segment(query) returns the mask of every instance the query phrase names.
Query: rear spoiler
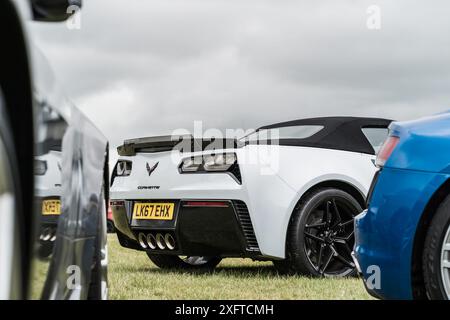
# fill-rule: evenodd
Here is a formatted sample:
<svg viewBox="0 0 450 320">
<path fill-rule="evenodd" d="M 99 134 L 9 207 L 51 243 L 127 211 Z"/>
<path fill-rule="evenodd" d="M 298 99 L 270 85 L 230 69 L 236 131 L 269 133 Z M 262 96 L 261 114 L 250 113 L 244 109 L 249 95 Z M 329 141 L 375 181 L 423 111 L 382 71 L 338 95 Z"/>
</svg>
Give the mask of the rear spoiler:
<svg viewBox="0 0 450 320">
<path fill-rule="evenodd" d="M 134 156 L 138 153 L 152 153 L 178 150 L 181 152 L 195 152 L 207 150 L 238 148 L 238 143 L 236 139 L 210 138 L 195 138 L 191 135 L 169 135 L 167 136 L 158 136 L 125 140 L 123 144 L 117 148 L 118 154 L 121 156 Z"/>
</svg>

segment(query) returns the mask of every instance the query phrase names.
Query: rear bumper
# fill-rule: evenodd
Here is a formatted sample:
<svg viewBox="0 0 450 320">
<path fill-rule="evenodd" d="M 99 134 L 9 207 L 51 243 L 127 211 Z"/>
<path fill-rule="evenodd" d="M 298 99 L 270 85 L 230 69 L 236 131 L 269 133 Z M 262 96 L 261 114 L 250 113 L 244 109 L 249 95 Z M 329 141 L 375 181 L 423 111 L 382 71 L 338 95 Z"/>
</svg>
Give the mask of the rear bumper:
<svg viewBox="0 0 450 320">
<path fill-rule="evenodd" d="M 441 175 L 423 172 L 384 168 L 379 177 L 370 200 L 370 207 L 355 218 L 355 240 L 354 255 L 358 262 L 360 271 L 367 289 L 370 294 L 378 298 L 387 299 L 413 299 L 412 265 L 414 242 L 417 227 L 425 207 L 436 190 L 448 177 Z M 374 272 L 379 272 L 379 286 L 368 285 L 368 282 L 374 282 Z"/>
<path fill-rule="evenodd" d="M 38 234 L 39 240 L 36 253 L 38 257 L 44 259 L 48 257 L 53 251 L 53 249 L 56 238 L 58 223 L 60 216 L 58 215 L 41 215 L 40 216 L 39 236 Z M 34 208 L 35 212 L 42 213 L 42 208 L 44 200 L 60 200 L 60 196 L 50 196 L 46 197 L 35 197 L 34 202 Z"/>
<path fill-rule="evenodd" d="M 54 239 L 55 234 L 56 236 L 56 231 L 60 215 L 44 215 L 40 214 L 40 240 L 46 242 L 51 240 L 49 239 Z M 36 197 L 34 200 L 34 208 L 35 212 L 42 212 L 42 207 L 44 200 L 60 200 L 60 196 L 51 196 L 47 197 Z"/>
<path fill-rule="evenodd" d="M 355 243 L 354 256 L 358 266 L 358 271 L 363 280 L 365 287 L 369 294 L 377 298 L 386 299 L 412 299 L 411 276 L 410 260 L 412 248 L 407 249 L 406 256 L 402 257 L 401 249 L 391 242 L 399 239 L 392 239 L 396 235 L 385 236 L 374 230 L 371 224 L 386 224 L 386 222 L 373 222 L 367 217 L 374 213 L 366 210 L 355 218 Z M 379 243 L 384 238 L 384 247 Z M 378 287 L 373 281 L 379 281 Z M 410 248 L 410 243 L 406 245 Z M 379 271 L 379 275 L 374 273 Z M 371 282 L 370 286 L 367 285 Z"/>
<path fill-rule="evenodd" d="M 175 210 L 173 219 L 169 221 L 155 220 L 132 220 L 133 200 L 115 201 L 111 205 L 116 226 L 123 238 L 128 237 L 126 247 L 148 251 L 155 254 L 215 256 L 228 257 L 257 257 L 261 255 L 247 206 L 243 201 L 233 200 L 220 200 L 221 206 L 213 206 L 216 201 L 210 200 L 185 199 L 181 200 L 160 200 L 156 202 L 175 202 Z M 174 245 L 161 248 L 145 241 L 151 238 L 150 243 L 156 239 L 162 240 L 165 236 L 174 238 Z M 135 242 L 130 245 L 130 241 Z"/>
</svg>

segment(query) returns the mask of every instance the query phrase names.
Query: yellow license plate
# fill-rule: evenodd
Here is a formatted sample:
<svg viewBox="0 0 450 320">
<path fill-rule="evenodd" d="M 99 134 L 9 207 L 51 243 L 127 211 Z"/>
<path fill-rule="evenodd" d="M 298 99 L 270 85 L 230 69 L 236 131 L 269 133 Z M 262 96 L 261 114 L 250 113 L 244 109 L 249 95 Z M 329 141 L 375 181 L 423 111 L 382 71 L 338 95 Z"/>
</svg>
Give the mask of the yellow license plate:
<svg viewBox="0 0 450 320">
<path fill-rule="evenodd" d="M 60 200 L 44 200 L 42 204 L 42 215 L 60 215 L 61 213 L 61 204 Z"/>
<path fill-rule="evenodd" d="M 133 211 L 133 219 L 140 220 L 172 220 L 174 211 L 175 203 L 135 203 Z"/>
</svg>

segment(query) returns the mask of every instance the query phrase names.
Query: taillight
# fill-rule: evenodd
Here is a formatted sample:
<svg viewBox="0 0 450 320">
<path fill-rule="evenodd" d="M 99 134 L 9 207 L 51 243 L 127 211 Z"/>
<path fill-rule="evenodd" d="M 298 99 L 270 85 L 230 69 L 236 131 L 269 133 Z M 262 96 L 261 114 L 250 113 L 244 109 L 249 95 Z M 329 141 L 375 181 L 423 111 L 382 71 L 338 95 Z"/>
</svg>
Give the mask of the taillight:
<svg viewBox="0 0 450 320">
<path fill-rule="evenodd" d="M 113 207 L 113 206 L 116 207 L 121 207 L 125 206 L 125 201 L 121 200 L 111 200 L 110 202 L 110 206 Z"/>
<path fill-rule="evenodd" d="M 34 174 L 37 175 L 41 176 L 46 174 L 47 170 L 47 163 L 46 161 L 38 160 L 35 159 L 34 162 Z"/>
<path fill-rule="evenodd" d="M 118 160 L 112 173 L 110 184 L 110 186 L 113 186 L 115 178 L 118 177 L 123 177 L 130 176 L 132 169 L 132 162 L 127 160 Z"/>
<path fill-rule="evenodd" d="M 389 136 L 386 140 L 378 153 L 376 160 L 376 165 L 379 167 L 383 167 L 391 155 L 398 143 L 400 139 L 399 137 L 395 136 Z"/>
<path fill-rule="evenodd" d="M 113 215 L 111 206 L 108 206 L 107 217 L 107 219 L 112 221 L 113 219 Z"/>
<path fill-rule="evenodd" d="M 128 176 L 131 174 L 132 168 L 132 162 L 130 161 L 124 160 L 120 160 L 117 162 L 116 169 L 116 176 Z"/>
<path fill-rule="evenodd" d="M 223 153 L 225 154 L 206 155 L 187 158 L 183 159 L 181 164 L 179 168 L 181 173 L 188 173 L 211 172 L 226 172 L 237 162 L 237 157 L 235 153 Z"/>
<path fill-rule="evenodd" d="M 205 207 L 228 208 L 229 206 L 228 202 L 222 201 L 188 201 L 183 204 L 183 207 Z"/>
</svg>

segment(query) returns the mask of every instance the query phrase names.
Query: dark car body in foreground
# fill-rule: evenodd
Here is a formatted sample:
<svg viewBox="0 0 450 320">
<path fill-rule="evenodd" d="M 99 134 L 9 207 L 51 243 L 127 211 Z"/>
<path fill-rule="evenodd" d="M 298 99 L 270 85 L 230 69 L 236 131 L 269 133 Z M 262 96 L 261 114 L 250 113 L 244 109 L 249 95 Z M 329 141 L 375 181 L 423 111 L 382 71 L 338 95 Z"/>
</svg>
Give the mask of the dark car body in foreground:
<svg viewBox="0 0 450 320">
<path fill-rule="evenodd" d="M 106 208 L 108 200 L 108 144 L 106 139 L 84 115 L 64 97 L 55 80 L 47 61 L 34 47 L 24 29 L 29 20 L 42 21 L 62 21 L 68 18 L 68 6 L 80 4 L 80 1 L 66 0 L 6 0 L 0 2 L 0 34 L 5 45 L 2 49 L 0 64 L 0 205 L 1 212 L 0 235 L 0 299 L 104 299 L 107 295 Z M 60 182 L 44 178 L 38 185 L 36 175 L 44 176 L 49 168 L 45 159 L 35 160 L 53 153 L 60 154 L 59 168 Z M 57 190 L 51 201 L 59 201 L 60 206 L 50 205 L 48 210 L 44 208 L 42 195 L 49 190 Z M 51 249 L 43 256 L 42 238 L 52 242 Z M 52 225 L 53 230 L 50 237 L 43 236 L 43 226 Z M 50 210 L 55 216 L 51 218 L 45 216 Z"/>
<path fill-rule="evenodd" d="M 355 226 L 355 255 L 369 292 L 376 297 L 386 299 L 418 299 L 422 298 L 441 299 L 450 299 L 450 293 L 450 112 L 414 121 L 393 123 L 390 128 L 390 136 L 378 156 L 377 162 L 382 168 L 380 172 L 374 179 L 368 210 L 356 217 Z M 375 271 L 379 273 L 378 286 L 371 282 Z"/>
</svg>

